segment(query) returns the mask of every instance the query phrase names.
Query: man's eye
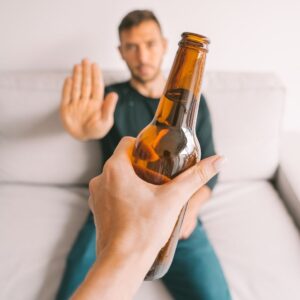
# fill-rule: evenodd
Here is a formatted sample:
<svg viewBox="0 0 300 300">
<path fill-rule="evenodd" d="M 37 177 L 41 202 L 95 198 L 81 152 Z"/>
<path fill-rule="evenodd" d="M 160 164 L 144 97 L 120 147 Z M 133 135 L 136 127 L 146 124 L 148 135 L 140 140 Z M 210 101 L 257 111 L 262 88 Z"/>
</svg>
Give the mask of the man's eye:
<svg viewBox="0 0 300 300">
<path fill-rule="evenodd" d="M 131 51 L 135 51 L 137 49 L 136 45 L 127 45 L 126 48 L 126 50 Z"/>
<path fill-rule="evenodd" d="M 147 43 L 148 48 L 150 48 L 154 47 L 156 43 L 153 41 Z"/>
</svg>

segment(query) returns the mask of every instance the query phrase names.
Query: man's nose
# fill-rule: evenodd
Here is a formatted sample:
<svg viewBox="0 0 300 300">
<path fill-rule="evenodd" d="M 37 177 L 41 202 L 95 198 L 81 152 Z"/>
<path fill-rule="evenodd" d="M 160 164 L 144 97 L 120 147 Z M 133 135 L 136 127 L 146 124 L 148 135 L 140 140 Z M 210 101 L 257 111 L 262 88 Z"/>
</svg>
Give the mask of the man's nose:
<svg viewBox="0 0 300 300">
<path fill-rule="evenodd" d="M 139 63 L 142 63 L 143 64 L 148 62 L 149 55 L 149 51 L 148 50 L 145 46 L 141 46 L 140 48 L 139 46 L 138 53 L 138 57 Z"/>
</svg>

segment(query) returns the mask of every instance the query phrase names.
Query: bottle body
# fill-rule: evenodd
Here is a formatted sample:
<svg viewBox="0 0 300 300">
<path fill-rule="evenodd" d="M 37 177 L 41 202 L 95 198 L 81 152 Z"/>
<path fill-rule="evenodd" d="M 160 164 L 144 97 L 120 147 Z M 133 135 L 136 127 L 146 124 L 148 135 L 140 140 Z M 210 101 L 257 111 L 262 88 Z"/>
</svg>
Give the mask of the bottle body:
<svg viewBox="0 0 300 300">
<path fill-rule="evenodd" d="M 198 141 L 191 131 L 178 128 L 167 128 L 159 124 L 151 123 L 141 132 L 137 139 L 138 142 L 133 153 L 133 166 L 136 173 L 139 177 L 150 183 L 159 185 L 165 183 L 196 163 L 201 158 L 201 151 Z M 148 273 L 145 279 L 150 280 L 161 278 L 168 270 L 172 262 L 175 252 L 186 209 L 188 204 L 186 204 L 181 211 L 171 236 L 169 240 L 159 253 L 154 263 Z M 156 145 L 150 141 L 162 141 Z"/>
<path fill-rule="evenodd" d="M 132 161 L 134 169 L 137 175 L 146 181 L 150 183 L 159 185 L 167 182 L 185 170 L 194 165 L 201 159 L 201 149 L 195 133 L 195 128 L 200 97 L 200 89 L 202 76 L 205 60 L 205 55 L 207 51 L 202 49 L 199 45 L 188 47 L 185 42 L 178 50 L 164 93 L 160 100 L 155 116 L 151 123 L 142 130 L 138 136 L 135 145 L 132 156 Z M 145 280 L 152 280 L 160 278 L 168 271 L 173 259 L 178 241 L 180 230 L 184 217 L 187 206 L 187 203 L 182 209 L 172 233 L 167 243 L 161 250 L 151 268 L 147 274 Z M 183 35 L 183 39 L 187 37 Z"/>
</svg>

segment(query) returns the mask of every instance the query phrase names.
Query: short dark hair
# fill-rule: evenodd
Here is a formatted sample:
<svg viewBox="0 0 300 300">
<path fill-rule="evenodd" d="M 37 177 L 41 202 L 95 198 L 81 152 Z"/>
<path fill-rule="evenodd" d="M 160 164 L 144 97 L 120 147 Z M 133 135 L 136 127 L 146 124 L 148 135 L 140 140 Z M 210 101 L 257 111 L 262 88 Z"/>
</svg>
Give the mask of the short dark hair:
<svg viewBox="0 0 300 300">
<path fill-rule="evenodd" d="M 158 26 L 161 32 L 161 26 L 157 18 L 152 11 L 148 10 L 135 10 L 130 12 L 122 19 L 122 20 L 118 28 L 119 36 L 120 37 L 122 31 L 127 30 L 139 25 L 143 22 L 148 21 L 154 21 Z"/>
</svg>

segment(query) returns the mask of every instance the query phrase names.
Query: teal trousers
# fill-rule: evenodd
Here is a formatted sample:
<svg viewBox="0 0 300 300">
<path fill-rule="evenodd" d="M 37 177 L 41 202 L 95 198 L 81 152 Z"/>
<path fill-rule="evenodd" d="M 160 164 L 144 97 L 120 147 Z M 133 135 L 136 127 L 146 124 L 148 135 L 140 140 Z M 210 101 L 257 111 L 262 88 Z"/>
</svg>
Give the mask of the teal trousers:
<svg viewBox="0 0 300 300">
<path fill-rule="evenodd" d="M 218 259 L 209 241 L 200 221 L 198 221 L 197 227 L 188 239 L 179 241 L 172 264 L 169 270 L 162 280 L 168 290 L 175 300 L 229 300 L 231 299 L 228 287 Z M 66 267 L 62 281 L 55 300 L 68 300 L 84 279 L 88 271 L 94 262 L 96 257 L 95 251 L 96 247 L 95 242 L 95 228 L 92 215 L 90 214 L 84 226 L 80 232 L 67 259 Z"/>
</svg>

